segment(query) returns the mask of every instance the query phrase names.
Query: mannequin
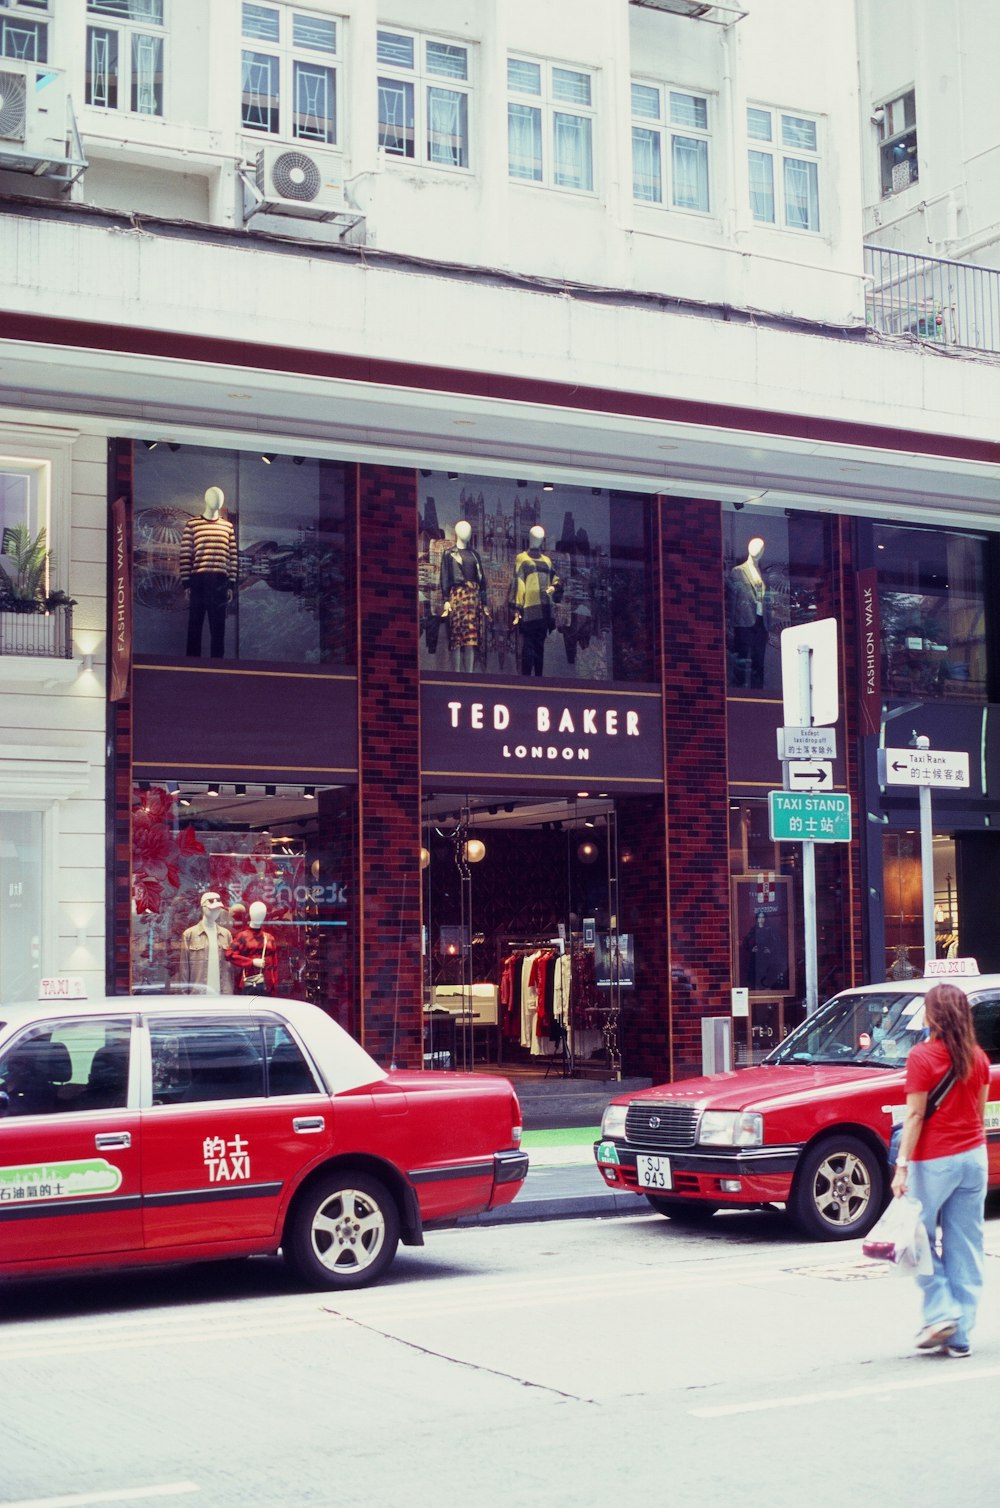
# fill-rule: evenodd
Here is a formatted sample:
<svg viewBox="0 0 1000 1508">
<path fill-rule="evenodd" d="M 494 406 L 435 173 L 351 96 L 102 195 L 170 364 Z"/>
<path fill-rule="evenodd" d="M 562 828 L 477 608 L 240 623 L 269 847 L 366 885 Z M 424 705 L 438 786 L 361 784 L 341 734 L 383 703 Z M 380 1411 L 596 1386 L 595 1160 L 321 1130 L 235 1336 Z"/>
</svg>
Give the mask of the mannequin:
<svg viewBox="0 0 1000 1508">
<path fill-rule="evenodd" d="M 253 901 L 249 908 L 249 924 L 241 929 L 232 940 L 226 956 L 237 971 L 237 993 L 276 995 L 278 984 L 278 944 L 275 935 L 264 927 L 267 911 L 263 901 Z"/>
<path fill-rule="evenodd" d="M 221 487 L 211 486 L 205 491 L 202 514 L 186 520 L 181 541 L 181 584 L 190 594 L 186 652 L 190 657 L 200 657 L 204 619 L 208 618 L 211 658 L 222 658 L 224 651 L 226 609 L 235 592 L 238 564 L 235 530 L 231 522 L 220 515 L 226 499 Z"/>
<path fill-rule="evenodd" d="M 510 598 L 514 607 L 513 624 L 519 628 L 521 636 L 521 672 L 526 675 L 543 675 L 545 639 L 554 627 L 553 604 L 561 600 L 563 588 L 549 556 L 544 553 L 545 529 L 536 524 L 529 531 L 529 547 L 517 556 Z"/>
<path fill-rule="evenodd" d="M 217 891 L 209 890 L 200 896 L 201 920 L 183 932 L 180 944 L 179 982 L 186 993 L 233 994 L 232 975 L 226 954 L 233 940 L 229 929 L 218 922 L 223 910 L 223 902 Z"/>
<path fill-rule="evenodd" d="M 731 570 L 728 581 L 731 625 L 738 683 L 760 688 L 764 683 L 764 664 L 769 632 L 766 585 L 759 565 L 766 546 L 762 538 L 756 537 L 749 540 L 747 558 Z"/>
<path fill-rule="evenodd" d="M 441 563 L 440 589 L 444 604 L 442 616 L 447 619 L 453 669 L 471 673 L 473 669 L 480 636 L 479 612 L 486 614 L 486 580 L 481 558 L 471 544 L 472 529 L 469 522 L 462 520 L 454 525 L 455 545 L 444 552 Z"/>
</svg>

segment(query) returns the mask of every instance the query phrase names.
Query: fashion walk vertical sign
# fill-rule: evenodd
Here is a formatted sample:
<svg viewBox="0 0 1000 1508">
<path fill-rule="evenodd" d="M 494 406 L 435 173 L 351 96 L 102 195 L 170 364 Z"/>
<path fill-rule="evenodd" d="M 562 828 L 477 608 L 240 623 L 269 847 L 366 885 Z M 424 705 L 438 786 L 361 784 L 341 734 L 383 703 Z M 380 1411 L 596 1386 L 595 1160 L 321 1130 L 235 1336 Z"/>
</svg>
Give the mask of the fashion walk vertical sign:
<svg viewBox="0 0 1000 1508">
<path fill-rule="evenodd" d="M 125 498 L 120 497 L 112 504 L 112 538 L 110 584 L 111 588 L 111 635 L 109 665 L 109 700 L 115 702 L 125 699 L 129 693 L 132 641 L 131 561 L 127 504 Z"/>
<path fill-rule="evenodd" d="M 878 590 L 878 574 L 876 568 L 860 570 L 857 574 L 859 689 L 860 734 L 863 735 L 880 732 L 882 695 L 881 678 L 881 629 Z"/>
</svg>

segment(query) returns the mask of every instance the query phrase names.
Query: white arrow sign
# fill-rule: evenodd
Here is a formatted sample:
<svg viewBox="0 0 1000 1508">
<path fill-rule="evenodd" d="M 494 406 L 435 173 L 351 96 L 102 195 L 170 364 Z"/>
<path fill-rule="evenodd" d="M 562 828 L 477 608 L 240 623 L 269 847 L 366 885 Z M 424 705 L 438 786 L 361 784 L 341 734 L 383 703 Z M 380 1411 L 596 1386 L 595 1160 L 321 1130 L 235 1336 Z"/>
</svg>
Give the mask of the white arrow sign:
<svg viewBox="0 0 1000 1508">
<path fill-rule="evenodd" d="M 833 780 L 833 762 L 812 759 L 803 761 L 784 761 L 785 790 L 828 790 L 832 788 Z"/>
</svg>

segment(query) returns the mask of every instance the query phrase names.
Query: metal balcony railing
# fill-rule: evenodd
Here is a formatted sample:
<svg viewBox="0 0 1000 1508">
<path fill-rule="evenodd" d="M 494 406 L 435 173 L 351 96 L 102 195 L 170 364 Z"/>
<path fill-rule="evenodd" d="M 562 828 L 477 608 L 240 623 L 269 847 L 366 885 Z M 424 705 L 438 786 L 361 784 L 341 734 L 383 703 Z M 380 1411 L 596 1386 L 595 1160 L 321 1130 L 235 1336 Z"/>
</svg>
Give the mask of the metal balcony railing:
<svg viewBox="0 0 1000 1508">
<path fill-rule="evenodd" d="M 71 659 L 73 655 L 73 608 L 71 604 L 61 604 L 40 612 L 25 612 L 4 610 L 0 602 L 0 656 L 22 656 L 53 659 Z"/>
<path fill-rule="evenodd" d="M 887 334 L 910 335 L 922 340 L 983 351 L 1000 351 L 1000 271 L 971 264 L 921 256 L 872 245 L 864 245 L 864 264 L 867 281 L 866 302 L 866 321 L 869 327 Z"/>
</svg>

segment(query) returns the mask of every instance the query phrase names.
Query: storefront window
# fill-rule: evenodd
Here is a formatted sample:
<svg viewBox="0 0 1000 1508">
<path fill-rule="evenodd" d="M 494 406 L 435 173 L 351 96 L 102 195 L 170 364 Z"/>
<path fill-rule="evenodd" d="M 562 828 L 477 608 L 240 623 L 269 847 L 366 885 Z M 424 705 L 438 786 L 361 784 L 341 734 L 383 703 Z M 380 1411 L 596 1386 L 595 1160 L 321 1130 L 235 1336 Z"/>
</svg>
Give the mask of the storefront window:
<svg viewBox="0 0 1000 1508">
<path fill-rule="evenodd" d="M 8 1002 L 36 998 L 41 974 L 42 862 L 42 816 L 40 812 L 0 812 L 0 1001 Z"/>
<path fill-rule="evenodd" d="M 727 678 L 730 688 L 781 691 L 780 634 L 783 628 L 813 621 L 818 617 L 823 578 L 829 569 L 826 522 L 816 515 L 784 516 L 770 511 L 745 509 L 723 513 L 725 562 Z"/>
<path fill-rule="evenodd" d="M 875 525 L 872 531 L 878 575 L 883 661 L 882 691 L 888 696 L 929 698 L 954 697 L 977 701 L 986 701 L 985 597 L 986 539 L 982 536 L 927 529 Z"/>
<path fill-rule="evenodd" d="M 648 561 L 648 504 L 642 497 L 599 489 L 552 488 L 505 479 L 435 475 L 420 478 L 419 614 L 422 670 L 502 673 L 587 681 L 645 681 L 652 680 Z"/>
<path fill-rule="evenodd" d="M 267 662 L 345 663 L 346 655 L 344 552 L 344 469 L 339 463 L 274 455 L 144 443 L 136 445 L 133 523 L 134 581 L 134 645 L 137 652 L 176 660 L 198 658 Z"/>
<path fill-rule="evenodd" d="M 733 984 L 748 991 L 749 1015 L 734 1019 L 734 1055 L 737 1066 L 757 1062 L 804 1019 L 805 979 L 805 948 L 802 915 L 801 844 L 775 844 L 770 838 L 767 799 L 735 797 L 730 804 L 730 854 L 732 898 Z M 819 1002 L 824 1001 L 849 982 L 849 916 L 845 898 L 847 879 L 847 844 L 816 843 L 817 956 Z"/>
<path fill-rule="evenodd" d="M 883 884 L 885 943 L 884 978 L 896 980 L 923 975 L 925 964 L 921 838 L 915 829 L 900 832 L 886 832 L 883 836 Z M 935 834 L 932 842 L 935 957 L 954 958 L 961 954 L 959 903 L 956 881 L 956 846 L 953 836 Z"/>
<path fill-rule="evenodd" d="M 273 995 L 313 1001 L 352 1030 L 347 957 L 353 922 L 353 897 L 343 791 L 323 789 L 141 782 L 134 789 L 132 817 L 132 987 L 135 991 Z"/>
</svg>

